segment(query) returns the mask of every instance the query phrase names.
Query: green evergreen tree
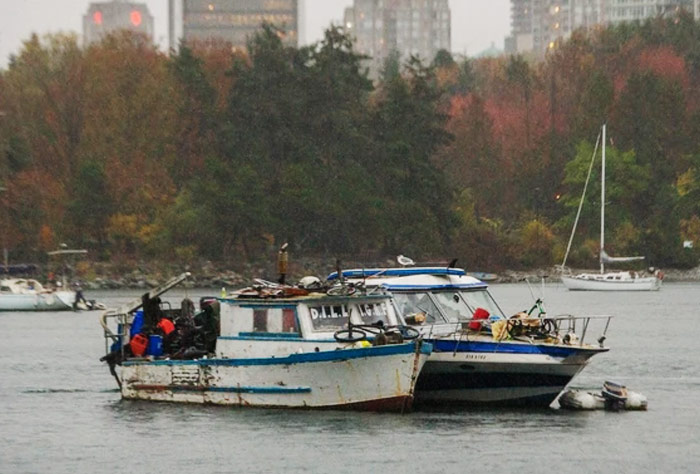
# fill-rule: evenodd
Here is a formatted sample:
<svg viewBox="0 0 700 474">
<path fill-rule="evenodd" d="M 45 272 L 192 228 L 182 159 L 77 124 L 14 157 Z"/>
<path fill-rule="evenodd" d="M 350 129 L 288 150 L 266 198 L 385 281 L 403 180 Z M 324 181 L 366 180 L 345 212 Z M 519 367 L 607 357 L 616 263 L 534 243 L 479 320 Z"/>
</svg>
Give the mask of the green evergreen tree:
<svg viewBox="0 0 700 474">
<path fill-rule="evenodd" d="M 103 162 L 98 160 L 86 160 L 81 164 L 71 187 L 71 198 L 67 206 L 66 223 L 66 234 L 71 242 L 79 246 L 99 249 L 100 252 L 104 251 L 107 243 L 107 235 L 106 231 L 109 218 L 115 210 L 114 203 L 107 189 L 108 181 Z"/>
<path fill-rule="evenodd" d="M 374 112 L 373 133 L 376 144 L 376 153 L 371 171 L 380 177 L 381 192 L 385 199 L 386 218 L 382 222 L 385 251 L 392 253 L 401 252 L 441 252 L 448 242 L 449 231 L 455 220 L 450 210 L 451 194 L 444 175 L 431 159 L 439 148 L 448 144 L 452 137 L 445 129 L 446 116 L 438 107 L 440 92 L 435 86 L 433 69 L 424 67 L 415 56 L 406 64 L 406 77 L 398 77 L 383 85 L 382 95 Z"/>
</svg>

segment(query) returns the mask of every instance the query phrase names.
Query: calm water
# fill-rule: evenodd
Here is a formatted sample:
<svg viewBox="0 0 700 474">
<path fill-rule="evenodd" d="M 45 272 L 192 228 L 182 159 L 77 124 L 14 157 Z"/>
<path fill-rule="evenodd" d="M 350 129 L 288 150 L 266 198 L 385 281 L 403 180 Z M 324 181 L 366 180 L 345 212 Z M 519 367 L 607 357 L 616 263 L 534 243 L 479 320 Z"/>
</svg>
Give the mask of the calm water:
<svg viewBox="0 0 700 474">
<path fill-rule="evenodd" d="M 146 473 L 305 472 L 362 473 L 387 472 L 652 473 L 698 472 L 700 461 L 700 375 L 698 350 L 700 333 L 700 284 L 667 284 L 657 293 L 577 293 L 552 284 L 543 291 L 549 314 L 615 314 L 606 342 L 613 350 L 596 358 L 574 381 L 574 386 L 599 387 L 604 379 L 614 379 L 649 397 L 648 412 L 568 412 L 557 410 L 467 410 L 451 412 L 416 412 L 408 415 L 272 410 L 190 406 L 121 401 L 108 368 L 98 361 L 105 348 L 97 312 L 0 313 L 0 473 L 40 473 L 127 472 Z M 529 308 L 532 298 L 527 284 L 491 286 L 506 314 Z M 112 305 L 130 301 L 138 292 L 93 292 L 87 296 Z M 194 291 L 188 295 L 194 299 L 206 293 Z"/>
</svg>

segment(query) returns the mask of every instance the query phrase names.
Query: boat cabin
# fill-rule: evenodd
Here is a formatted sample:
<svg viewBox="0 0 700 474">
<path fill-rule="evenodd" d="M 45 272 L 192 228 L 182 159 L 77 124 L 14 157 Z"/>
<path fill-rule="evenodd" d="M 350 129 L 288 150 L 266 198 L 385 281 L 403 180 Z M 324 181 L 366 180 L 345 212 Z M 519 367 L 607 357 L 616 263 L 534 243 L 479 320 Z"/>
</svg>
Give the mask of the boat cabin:
<svg viewBox="0 0 700 474">
<path fill-rule="evenodd" d="M 464 270 L 457 268 L 421 267 L 385 269 L 380 268 L 343 270 L 342 276 L 352 282 L 361 282 L 368 287 L 380 287 L 392 293 L 395 310 L 402 318 L 405 324 L 415 326 L 431 326 L 433 334 L 450 333 L 477 318 L 502 318 L 507 317 L 488 291 L 486 284 L 466 274 Z M 332 281 L 337 279 L 337 274 L 333 273 L 327 278 Z"/>
<path fill-rule="evenodd" d="M 284 285 L 269 286 L 259 285 L 244 289 L 221 298 L 205 298 L 200 302 L 201 310 L 196 315 L 193 307 L 188 311 L 184 302 L 182 308 L 164 308 L 159 296 L 186 278 L 188 274 L 183 274 L 122 308 L 106 312 L 101 320 L 109 346 L 107 353 L 117 352 L 112 358 L 119 360 L 149 356 L 157 358 L 185 359 L 206 356 L 219 358 L 266 357 L 335 349 L 343 344 L 370 340 L 399 323 L 390 295 L 382 289 L 366 292 L 337 286 L 343 294 L 333 294 L 332 290 L 316 292 Z M 160 321 L 164 318 L 170 320 L 165 325 L 173 328 L 163 335 Z M 115 319 L 117 332 L 110 329 L 109 319 Z M 339 331 L 351 331 L 339 340 L 336 336 Z M 152 347 L 162 339 L 162 349 Z M 139 338 L 144 346 L 136 347 Z"/>
<path fill-rule="evenodd" d="M 44 291 L 44 288 L 40 282 L 34 279 L 8 279 L 4 280 L 0 280 L 0 292 L 11 294 L 29 294 L 40 293 Z"/>
<path fill-rule="evenodd" d="M 389 295 L 382 290 L 371 294 L 358 293 L 346 296 L 335 296 L 324 293 L 309 293 L 305 295 L 262 298 L 248 292 L 221 299 L 221 334 L 218 340 L 216 354 L 221 358 L 237 356 L 256 357 L 270 353 L 272 346 L 281 354 L 299 351 L 303 352 L 325 350 L 339 345 L 334 336 L 338 331 L 346 330 L 350 324 L 360 326 L 393 326 L 399 323 Z"/>
</svg>

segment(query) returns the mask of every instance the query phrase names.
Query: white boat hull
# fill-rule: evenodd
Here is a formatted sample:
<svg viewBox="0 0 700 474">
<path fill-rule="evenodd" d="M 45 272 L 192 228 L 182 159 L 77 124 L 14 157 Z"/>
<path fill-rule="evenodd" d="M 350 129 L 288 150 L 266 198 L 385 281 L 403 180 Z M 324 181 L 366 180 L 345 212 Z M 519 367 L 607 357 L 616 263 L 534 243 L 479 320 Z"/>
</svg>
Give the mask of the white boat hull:
<svg viewBox="0 0 700 474">
<path fill-rule="evenodd" d="M 548 407 L 566 386 L 587 364 L 589 358 L 604 350 L 593 349 L 552 347 L 550 353 L 543 347 L 505 342 L 480 349 L 464 342 L 457 346 L 457 351 L 450 351 L 446 345 L 454 345 L 453 341 L 432 341 L 436 348 L 442 347 L 442 351 L 436 350 L 431 354 L 419 378 L 416 388 L 416 405 L 466 405 L 535 406 Z"/>
<path fill-rule="evenodd" d="M 125 362 L 121 372 L 121 391 L 123 398 L 176 402 L 263 407 L 317 408 L 355 409 L 378 411 L 403 411 L 411 408 L 416 380 L 432 348 L 429 344 L 410 343 L 406 344 L 292 354 L 285 357 L 230 359 L 218 358 L 189 361 L 177 360 L 145 360 Z"/>
<path fill-rule="evenodd" d="M 576 277 L 562 276 L 560 281 L 570 290 L 595 291 L 655 291 L 660 289 L 662 280 L 654 276 L 623 279 L 607 279 L 588 277 Z"/>
<path fill-rule="evenodd" d="M 75 300 L 75 292 L 69 291 L 59 291 L 55 292 L 20 294 L 0 294 L 0 311 L 54 311 L 69 310 L 73 308 L 73 303 Z"/>
</svg>

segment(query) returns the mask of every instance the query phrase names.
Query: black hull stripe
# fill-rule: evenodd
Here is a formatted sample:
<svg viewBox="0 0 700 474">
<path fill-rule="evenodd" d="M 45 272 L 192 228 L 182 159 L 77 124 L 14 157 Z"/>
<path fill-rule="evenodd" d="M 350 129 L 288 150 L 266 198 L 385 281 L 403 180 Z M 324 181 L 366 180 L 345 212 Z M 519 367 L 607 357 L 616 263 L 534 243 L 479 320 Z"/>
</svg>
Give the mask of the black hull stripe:
<svg viewBox="0 0 700 474">
<path fill-rule="evenodd" d="M 528 387 L 565 387 L 573 377 L 568 375 L 502 373 L 474 373 L 456 374 L 438 373 L 434 374 L 422 373 L 417 380 L 416 391 L 434 391 L 449 390 L 507 388 Z"/>
<path fill-rule="evenodd" d="M 549 407 L 556 398 L 559 392 L 546 394 L 527 396 L 503 400 L 441 400 L 427 399 L 417 392 L 414 402 L 415 409 L 422 409 L 441 408 L 445 409 L 458 407 L 463 408 L 498 407 L 514 407 L 543 408 Z"/>
</svg>

